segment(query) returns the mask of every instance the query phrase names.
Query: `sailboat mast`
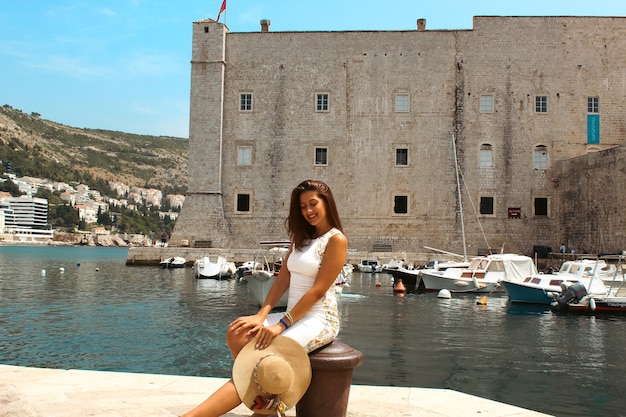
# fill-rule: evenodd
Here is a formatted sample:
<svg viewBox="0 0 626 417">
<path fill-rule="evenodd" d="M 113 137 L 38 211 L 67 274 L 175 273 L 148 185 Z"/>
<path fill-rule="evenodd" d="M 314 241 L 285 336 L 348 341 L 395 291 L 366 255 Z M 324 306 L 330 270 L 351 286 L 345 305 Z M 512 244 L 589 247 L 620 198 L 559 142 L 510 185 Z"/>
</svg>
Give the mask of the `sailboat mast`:
<svg viewBox="0 0 626 417">
<path fill-rule="evenodd" d="M 464 224 L 463 209 L 462 205 L 460 183 L 459 176 L 459 172 L 456 147 L 455 138 L 454 134 L 452 134 L 452 145 L 454 160 L 456 180 L 457 196 L 458 203 L 460 216 L 461 228 L 462 239 L 463 251 L 464 260 L 467 260 L 466 246 L 465 237 Z"/>
</svg>

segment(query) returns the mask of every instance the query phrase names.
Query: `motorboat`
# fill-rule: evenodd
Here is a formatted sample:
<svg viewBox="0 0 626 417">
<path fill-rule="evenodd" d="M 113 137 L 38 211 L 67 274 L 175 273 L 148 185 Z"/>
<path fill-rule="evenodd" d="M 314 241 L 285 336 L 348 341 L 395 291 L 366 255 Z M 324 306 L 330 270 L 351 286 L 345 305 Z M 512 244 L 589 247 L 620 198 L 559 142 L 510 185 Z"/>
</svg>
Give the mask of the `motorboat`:
<svg viewBox="0 0 626 417">
<path fill-rule="evenodd" d="M 404 259 L 399 259 L 393 258 L 386 263 L 382 265 L 383 272 L 384 271 L 391 271 L 396 270 L 400 268 L 407 268 L 408 270 L 408 265 Z"/>
<path fill-rule="evenodd" d="M 224 279 L 232 278 L 236 270 L 236 265 L 232 262 L 228 262 L 225 257 L 218 255 L 214 263 L 209 256 L 204 256 L 204 257 L 197 259 L 194 264 L 194 269 L 196 278 L 203 279 L 203 278 Z"/>
<path fill-rule="evenodd" d="M 182 268 L 186 266 L 186 259 L 183 257 L 176 256 L 174 257 L 170 257 L 165 259 L 158 263 L 161 268 Z"/>
<path fill-rule="evenodd" d="M 248 284 L 250 290 L 259 305 L 263 305 L 270 289 L 280 271 L 281 266 L 288 249 L 290 242 L 287 241 L 283 242 L 261 242 L 261 248 L 252 262 L 253 268 L 243 272 L 243 278 Z M 279 301 L 274 307 L 286 307 L 288 300 L 288 292 L 285 292 Z M 272 245 L 271 249 L 266 247 Z"/>
<path fill-rule="evenodd" d="M 357 269 L 361 272 L 367 273 L 371 273 L 382 272 L 383 269 L 382 266 L 377 259 L 364 259 L 360 261 L 361 262 L 357 265 Z"/>
<path fill-rule="evenodd" d="M 240 279 L 244 277 L 245 273 L 252 270 L 256 268 L 260 268 L 261 264 L 260 263 L 255 261 L 256 260 L 251 260 L 243 263 L 236 269 L 236 274 Z"/>
<path fill-rule="evenodd" d="M 625 258 L 624 255 L 619 255 L 619 262 L 615 268 L 615 272 L 612 280 L 599 278 L 598 274 L 592 276 L 590 285 L 593 285 L 593 281 L 601 281 L 606 288 L 604 292 L 599 294 L 591 291 L 582 283 L 573 284 L 560 294 L 552 305 L 552 311 L 565 311 L 590 314 L 626 314 L 626 286 L 624 280 L 624 276 L 625 266 L 623 262 Z"/>
<path fill-rule="evenodd" d="M 550 305 L 569 287 L 577 283 L 582 283 L 586 288 L 588 293 L 598 294 L 602 294 L 606 293 L 607 289 L 602 280 L 588 277 L 571 278 L 557 274 L 540 274 L 527 277 L 522 281 L 518 282 L 514 281 L 503 281 L 501 282 L 512 303 L 541 304 Z"/>
<path fill-rule="evenodd" d="M 531 257 L 514 254 L 490 254 L 482 257 L 474 258 L 466 268 L 447 268 L 443 270 L 425 269 L 420 271 L 422 281 L 426 291 L 439 291 L 445 288 L 451 292 L 486 292 L 503 291 L 500 281 L 522 281 L 526 276 L 539 274 Z"/>
<path fill-rule="evenodd" d="M 583 278 L 590 278 L 594 275 L 606 284 L 610 284 L 615 278 L 622 279 L 620 275 L 616 275 L 617 269 L 615 264 L 608 263 L 603 259 L 578 259 L 576 260 L 568 260 L 563 262 L 558 271 L 554 273 L 569 280 L 577 281 Z"/>
</svg>

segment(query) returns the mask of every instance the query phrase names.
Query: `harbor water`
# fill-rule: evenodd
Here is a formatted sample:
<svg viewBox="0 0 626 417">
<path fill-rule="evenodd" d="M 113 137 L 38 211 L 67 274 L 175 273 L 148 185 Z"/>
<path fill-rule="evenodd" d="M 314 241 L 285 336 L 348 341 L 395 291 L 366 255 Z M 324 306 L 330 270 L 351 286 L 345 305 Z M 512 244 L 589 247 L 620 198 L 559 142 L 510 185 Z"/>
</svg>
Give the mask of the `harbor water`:
<svg viewBox="0 0 626 417">
<path fill-rule="evenodd" d="M 392 292 L 391 275 L 355 273 L 340 297 L 341 326 L 340 340 L 363 352 L 364 363 L 354 371 L 353 383 L 369 385 L 446 388 L 558 416 L 626 416 L 626 386 L 621 379 L 626 373 L 626 316 L 595 317 L 553 313 L 545 307 L 511 305 L 505 294 L 489 294 L 486 306 L 476 304 L 480 294 L 452 295 L 452 299 L 438 299 L 436 293 L 397 295 Z M 225 327 L 238 316 L 255 313 L 258 307 L 243 280 L 196 280 L 190 268 L 168 270 L 153 266 L 125 266 L 127 248 L 0 246 L 0 363 L 21 366 L 200 376 L 229 377 L 232 362 L 224 341 Z"/>
</svg>

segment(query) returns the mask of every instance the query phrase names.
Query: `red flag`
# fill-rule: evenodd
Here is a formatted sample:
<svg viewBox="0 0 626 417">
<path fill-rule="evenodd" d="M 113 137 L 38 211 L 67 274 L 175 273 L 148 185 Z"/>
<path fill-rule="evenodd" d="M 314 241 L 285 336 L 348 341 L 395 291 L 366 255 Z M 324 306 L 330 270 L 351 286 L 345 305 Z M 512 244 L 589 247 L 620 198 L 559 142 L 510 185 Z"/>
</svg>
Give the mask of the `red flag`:
<svg viewBox="0 0 626 417">
<path fill-rule="evenodd" d="M 217 17 L 217 22 L 219 22 L 220 17 L 223 11 L 224 12 L 226 8 L 226 0 L 223 0 L 222 4 Z"/>
</svg>

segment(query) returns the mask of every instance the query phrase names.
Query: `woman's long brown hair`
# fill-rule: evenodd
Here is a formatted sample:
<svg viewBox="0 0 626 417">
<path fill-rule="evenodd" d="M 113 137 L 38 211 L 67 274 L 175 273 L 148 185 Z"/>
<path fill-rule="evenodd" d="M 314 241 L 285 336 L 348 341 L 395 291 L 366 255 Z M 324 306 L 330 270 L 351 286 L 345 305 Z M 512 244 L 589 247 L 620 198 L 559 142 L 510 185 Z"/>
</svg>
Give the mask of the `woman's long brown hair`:
<svg viewBox="0 0 626 417">
<path fill-rule="evenodd" d="M 343 230 L 337 209 L 334 197 L 328 185 L 321 181 L 315 180 L 305 180 L 293 189 L 291 196 L 289 215 L 285 222 L 291 240 L 294 244 L 296 249 L 301 249 L 307 241 L 315 238 L 316 231 L 315 227 L 309 224 L 302 214 L 300 203 L 300 197 L 302 193 L 309 191 L 314 191 L 321 200 L 325 203 L 328 220 L 331 226 L 343 232 Z"/>
</svg>

